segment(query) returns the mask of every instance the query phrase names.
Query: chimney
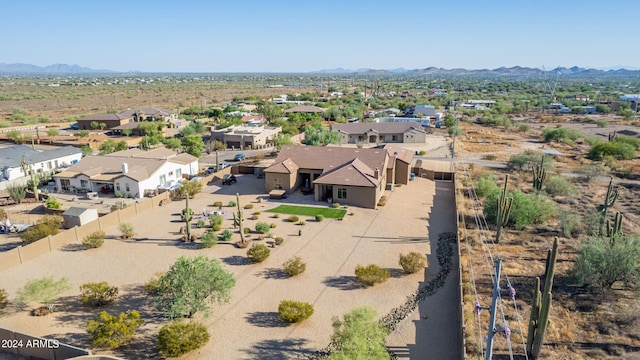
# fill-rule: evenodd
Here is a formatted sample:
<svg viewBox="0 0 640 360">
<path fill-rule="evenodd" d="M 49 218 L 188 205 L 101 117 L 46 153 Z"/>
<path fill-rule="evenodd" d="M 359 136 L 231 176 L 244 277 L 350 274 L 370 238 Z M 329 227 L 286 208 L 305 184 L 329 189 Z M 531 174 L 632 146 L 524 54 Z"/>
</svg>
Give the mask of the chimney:
<svg viewBox="0 0 640 360">
<path fill-rule="evenodd" d="M 376 168 L 375 167 L 374 174 L 375 179 L 378 179 L 379 177 L 379 170 L 380 169 Z"/>
<path fill-rule="evenodd" d="M 122 174 L 127 174 L 128 172 L 128 164 L 125 162 L 123 162 L 121 166 L 122 172 Z"/>
</svg>

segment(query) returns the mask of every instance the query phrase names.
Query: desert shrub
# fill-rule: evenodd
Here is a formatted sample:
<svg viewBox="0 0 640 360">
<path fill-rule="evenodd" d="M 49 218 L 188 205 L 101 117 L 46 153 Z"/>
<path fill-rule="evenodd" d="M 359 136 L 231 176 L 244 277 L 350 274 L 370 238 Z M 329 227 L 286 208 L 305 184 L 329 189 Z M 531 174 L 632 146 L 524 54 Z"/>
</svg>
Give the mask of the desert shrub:
<svg viewBox="0 0 640 360">
<path fill-rule="evenodd" d="M 232 231 L 228 229 L 227 229 L 223 231 L 221 235 L 222 239 L 222 241 L 230 241 L 233 235 Z"/>
<path fill-rule="evenodd" d="M 495 179 L 495 175 L 492 173 L 488 173 L 488 174 L 479 178 L 478 179 L 476 187 L 476 193 L 479 197 L 483 197 L 489 194 L 494 190 L 498 189 Z"/>
<path fill-rule="evenodd" d="M 45 205 L 47 208 L 54 209 L 59 209 L 63 206 L 62 205 L 55 197 L 51 196 L 49 196 L 45 201 Z"/>
<path fill-rule="evenodd" d="M 246 204 L 244 207 L 244 209 L 253 209 L 254 205 L 252 204 Z"/>
<path fill-rule="evenodd" d="M 599 127 L 603 128 L 608 126 L 608 122 L 606 121 L 598 121 L 597 120 L 596 125 Z"/>
<path fill-rule="evenodd" d="M 105 232 L 101 230 L 98 230 L 84 237 L 82 241 L 82 245 L 86 248 L 88 249 L 93 248 L 98 248 L 103 245 L 105 238 Z"/>
<path fill-rule="evenodd" d="M 280 245 L 284 242 L 284 238 L 280 237 L 276 237 L 274 240 L 275 245 Z"/>
<path fill-rule="evenodd" d="M 131 340 L 137 330 L 144 322 L 140 317 L 139 311 L 133 311 L 125 313 L 121 313 L 117 316 L 113 316 L 103 311 L 95 318 L 89 321 L 87 325 L 87 332 L 93 336 L 91 340 L 94 346 L 101 348 L 117 348 L 125 344 Z"/>
<path fill-rule="evenodd" d="M 273 215 L 273 218 L 280 218 L 280 214 L 276 213 Z"/>
<path fill-rule="evenodd" d="M 268 258 L 270 254 L 270 250 L 266 245 L 262 244 L 255 244 L 248 250 L 247 251 L 247 257 L 252 261 L 250 262 L 258 263 L 262 262 Z"/>
<path fill-rule="evenodd" d="M 306 221 L 302 220 L 301 219 L 298 223 L 298 225 L 303 226 L 305 226 L 306 225 Z"/>
<path fill-rule="evenodd" d="M 389 271 L 378 266 L 379 265 L 371 264 L 367 266 L 357 265 L 355 269 L 355 274 L 359 282 L 369 286 L 373 285 L 377 283 L 382 283 L 386 281 L 390 276 Z"/>
<path fill-rule="evenodd" d="M 288 217 L 288 221 L 291 222 L 297 222 L 299 221 L 299 217 L 295 215 L 292 215 Z"/>
<path fill-rule="evenodd" d="M 516 127 L 517 127 L 518 131 L 522 132 L 526 132 L 530 131 L 531 127 L 529 124 L 525 123 L 518 123 Z"/>
<path fill-rule="evenodd" d="M 80 287 L 81 295 L 81 299 L 82 303 L 86 305 L 98 307 L 106 305 L 112 303 L 117 298 L 118 292 L 118 288 L 114 286 L 110 286 L 107 282 L 99 282 L 97 283 L 90 283 L 84 284 Z"/>
<path fill-rule="evenodd" d="M 522 170 L 530 169 L 533 164 L 539 164 L 543 155 L 539 152 L 532 150 L 524 150 L 526 151 L 511 155 L 507 162 L 507 166 L 509 169 Z M 544 165 L 547 170 L 549 170 L 553 161 L 553 159 L 549 156 L 545 156 L 545 163 Z"/>
<path fill-rule="evenodd" d="M 640 281 L 640 263 L 638 260 L 640 257 L 640 238 L 637 233 L 632 235 L 618 237 L 611 239 L 605 239 L 601 237 L 592 237 L 584 240 L 581 244 L 577 252 L 577 258 L 573 268 L 572 273 L 578 281 L 599 290 L 610 290 L 612 285 L 616 282 L 619 281 L 639 289 Z"/>
<path fill-rule="evenodd" d="M 422 156 L 426 154 L 426 151 L 424 150 L 420 150 L 416 153 L 418 153 L 418 155 Z"/>
<path fill-rule="evenodd" d="M 322 222 L 324 220 L 324 216 L 319 214 L 320 215 L 316 215 L 315 218 L 315 220 L 318 222 Z"/>
<path fill-rule="evenodd" d="M 542 133 L 545 142 L 564 142 L 573 141 L 584 136 L 577 130 L 560 127 L 555 129 L 551 128 L 545 128 Z"/>
<path fill-rule="evenodd" d="M 245 234 L 249 234 L 251 233 L 251 229 L 248 227 L 244 227 L 243 232 Z"/>
<path fill-rule="evenodd" d="M 575 189 L 573 185 L 565 178 L 561 176 L 551 176 L 547 182 L 545 189 L 548 194 L 556 196 L 556 195 L 565 196 L 575 193 Z"/>
<path fill-rule="evenodd" d="M 0 288 L 0 310 L 5 308 L 7 306 L 8 302 L 8 295 L 5 289 Z"/>
<path fill-rule="evenodd" d="M 153 276 L 143 284 L 144 290 L 147 294 L 154 295 L 158 293 L 159 279 L 166 273 L 162 271 L 157 271 L 159 272 L 155 272 Z"/>
<path fill-rule="evenodd" d="M 219 208 L 223 206 L 223 205 L 222 201 L 215 201 L 213 204 L 214 207 L 218 207 Z"/>
<path fill-rule="evenodd" d="M 335 345 L 335 349 L 330 358 L 343 360 L 350 359 L 359 359 L 376 360 L 389 359 L 389 353 L 387 352 L 385 340 L 389 332 L 382 323 L 376 320 L 376 311 L 370 307 L 362 306 L 354 309 L 343 316 L 343 320 L 336 317 L 333 318 L 333 326 L 334 332 L 331 338 L 331 342 Z"/>
<path fill-rule="evenodd" d="M 334 208 L 339 208 L 340 206 L 340 204 L 336 202 L 335 202 L 331 204 L 331 207 Z"/>
<path fill-rule="evenodd" d="M 631 145 L 634 149 L 639 150 L 640 148 L 640 139 L 635 137 L 627 136 L 622 135 L 624 136 L 619 136 L 616 140 L 616 142 L 621 143 L 623 143 Z"/>
<path fill-rule="evenodd" d="M 609 172 L 608 168 L 600 164 L 592 163 L 593 164 L 588 164 L 582 167 L 575 170 L 575 173 L 579 174 L 578 180 L 582 181 L 587 182 L 591 181 L 594 177 L 603 176 Z"/>
<path fill-rule="evenodd" d="M 517 190 L 515 191 L 509 191 L 507 196 L 513 197 L 513 204 L 511 210 L 508 224 L 513 226 L 519 230 L 529 225 L 536 224 L 544 224 L 556 211 L 555 204 L 544 196 L 538 195 L 527 195 Z M 485 198 L 484 214 L 487 220 L 495 224 L 497 207 L 497 200 L 500 196 L 502 190 L 496 189 Z"/>
<path fill-rule="evenodd" d="M 158 349 L 160 354 L 166 357 L 177 357 L 199 348 L 206 344 L 210 340 L 210 335 L 207 329 L 203 324 L 196 322 L 175 321 L 161 327 L 158 337 Z"/>
<path fill-rule="evenodd" d="M 257 211 L 252 214 L 257 216 L 261 214 L 261 212 L 259 211 Z"/>
<path fill-rule="evenodd" d="M 292 323 L 296 323 L 304 320 L 308 318 L 313 314 L 314 310 L 313 306 L 311 304 L 304 302 L 289 300 L 282 300 L 278 307 L 278 311 L 280 318 L 288 322 Z"/>
<path fill-rule="evenodd" d="M 56 281 L 51 277 L 47 277 L 45 278 L 37 279 L 28 281 L 18 292 L 18 299 L 22 302 L 34 301 L 43 303 L 50 312 L 55 309 L 53 302 L 66 290 L 71 289 L 67 278 L 62 278 Z"/>
<path fill-rule="evenodd" d="M 198 220 L 196 224 L 197 228 L 204 228 L 206 223 L 205 222 L 205 221 L 201 219 L 199 220 Z"/>
<path fill-rule="evenodd" d="M 255 231 L 260 234 L 264 234 L 268 233 L 270 229 L 270 225 L 266 223 L 262 222 L 258 222 L 255 226 Z"/>
<path fill-rule="evenodd" d="M 21 234 L 21 239 L 25 245 L 41 239 L 47 236 L 57 234 L 59 230 L 62 225 L 63 221 L 62 217 L 58 215 L 46 215 L 39 219 L 35 226 L 28 229 Z"/>
<path fill-rule="evenodd" d="M 277 227 L 277 224 L 275 223 L 272 223 L 268 226 L 272 229 Z"/>
<path fill-rule="evenodd" d="M 637 157 L 637 149 L 632 145 L 626 142 L 617 140 L 615 141 L 605 142 L 601 142 L 594 145 L 589 152 L 587 156 L 593 160 L 602 160 L 606 156 L 611 156 L 617 159 L 622 159 L 626 160 L 633 159 Z"/>
<path fill-rule="evenodd" d="M 217 215 L 213 214 L 209 216 L 210 227 L 211 225 L 212 229 L 214 227 L 217 225 L 222 225 L 224 219 L 221 215 Z"/>
<path fill-rule="evenodd" d="M 210 248 L 216 245 L 218 241 L 218 237 L 213 231 L 209 231 L 204 234 L 203 234 L 201 239 L 203 247 L 206 248 Z"/>
<path fill-rule="evenodd" d="M 298 255 L 289 259 L 283 263 L 283 271 L 290 277 L 298 275 L 302 273 L 306 270 L 306 263 L 302 261 L 302 260 Z"/>
<path fill-rule="evenodd" d="M 9 194 L 10 198 L 16 202 L 17 203 L 22 203 L 26 196 L 26 187 L 21 185 L 13 184 L 9 184 L 6 188 Z"/>
<path fill-rule="evenodd" d="M 480 158 L 483 160 L 493 161 L 497 159 L 497 156 L 494 154 L 485 154 Z"/>
<path fill-rule="evenodd" d="M 562 232 L 565 237 L 574 237 L 578 235 L 583 231 L 584 227 L 582 223 L 581 218 L 575 213 L 569 210 L 560 210 L 558 213 L 558 219 L 560 224 L 560 228 Z"/>
<path fill-rule="evenodd" d="M 125 239 L 129 239 L 135 236 L 133 225 L 129 223 L 122 223 L 119 225 L 119 229 L 121 233 L 121 238 Z"/>
<path fill-rule="evenodd" d="M 258 220 L 259 218 L 259 216 L 257 215 L 253 215 L 249 218 L 252 220 Z"/>
<path fill-rule="evenodd" d="M 214 225 L 213 224 L 212 229 L 215 233 L 215 231 L 220 231 L 222 228 L 222 226 L 220 225 Z"/>
<path fill-rule="evenodd" d="M 237 205 L 235 201 L 229 201 L 228 203 L 228 207 L 236 207 L 236 205 Z"/>
<path fill-rule="evenodd" d="M 382 195 L 378 201 L 377 206 L 385 206 L 386 204 L 387 199 L 385 195 L 383 195 L 383 197 Z"/>
<path fill-rule="evenodd" d="M 425 255 L 415 252 L 411 252 L 406 255 L 401 253 L 399 256 L 399 264 L 403 269 L 404 273 L 415 273 L 423 269 L 427 266 L 427 260 Z"/>
<path fill-rule="evenodd" d="M 583 214 L 581 222 L 583 225 L 583 230 L 586 235 L 593 236 L 599 233 L 600 228 L 600 224 L 603 214 L 596 209 L 594 208 L 588 210 Z"/>
</svg>

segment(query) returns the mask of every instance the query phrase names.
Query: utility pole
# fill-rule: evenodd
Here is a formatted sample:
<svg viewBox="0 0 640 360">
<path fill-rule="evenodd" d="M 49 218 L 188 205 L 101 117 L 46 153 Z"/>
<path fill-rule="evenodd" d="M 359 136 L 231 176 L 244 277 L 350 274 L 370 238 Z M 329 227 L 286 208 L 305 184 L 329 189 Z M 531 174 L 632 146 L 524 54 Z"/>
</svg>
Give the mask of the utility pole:
<svg viewBox="0 0 640 360">
<path fill-rule="evenodd" d="M 490 313 L 490 320 L 487 338 L 487 346 L 485 360 L 492 360 L 492 354 L 493 340 L 495 332 L 495 322 L 497 313 L 496 310 L 500 289 L 501 258 L 498 258 L 495 265 L 495 275 L 491 308 L 489 309 Z"/>
</svg>

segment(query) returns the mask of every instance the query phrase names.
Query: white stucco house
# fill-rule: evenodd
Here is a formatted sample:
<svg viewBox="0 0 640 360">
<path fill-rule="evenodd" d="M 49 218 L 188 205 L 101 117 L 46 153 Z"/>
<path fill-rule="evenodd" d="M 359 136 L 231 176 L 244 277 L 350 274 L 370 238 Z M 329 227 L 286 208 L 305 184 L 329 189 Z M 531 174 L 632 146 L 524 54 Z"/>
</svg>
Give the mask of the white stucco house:
<svg viewBox="0 0 640 360">
<path fill-rule="evenodd" d="M 151 150 L 132 149 L 101 156 L 88 156 L 66 170 L 54 176 L 57 190 L 61 192 L 74 192 L 78 193 L 95 192 L 106 194 L 116 194 L 136 198 L 142 198 L 146 193 L 151 192 L 163 187 L 170 182 L 180 182 L 183 178 L 198 174 L 198 158 L 186 153 L 179 154 L 172 150 L 164 148 L 158 148 Z"/>
<path fill-rule="evenodd" d="M 23 159 L 27 164 L 31 165 L 32 170 L 37 173 L 44 172 L 52 172 L 72 165 L 78 162 L 82 157 L 82 150 L 69 146 L 50 150 L 42 151 L 38 151 L 26 145 L 16 145 L 0 149 L 0 177 L 4 180 L 14 180 L 29 175 L 24 173 L 22 166 Z"/>
</svg>

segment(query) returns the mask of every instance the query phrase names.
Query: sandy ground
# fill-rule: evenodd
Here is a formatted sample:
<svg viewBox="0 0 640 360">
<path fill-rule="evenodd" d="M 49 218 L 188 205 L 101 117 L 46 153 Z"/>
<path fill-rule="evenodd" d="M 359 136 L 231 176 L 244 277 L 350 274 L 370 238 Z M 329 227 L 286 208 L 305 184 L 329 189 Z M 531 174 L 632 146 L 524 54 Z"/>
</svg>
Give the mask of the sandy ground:
<svg viewBox="0 0 640 360">
<path fill-rule="evenodd" d="M 138 309 L 146 321 L 133 343 L 112 353 L 127 358 L 158 358 L 154 345 L 158 328 L 165 322 L 154 308 L 152 299 L 143 293 L 141 285 L 157 271 L 166 270 L 180 255 L 193 256 L 203 254 L 219 259 L 225 268 L 233 273 L 237 282 L 228 305 L 211 305 L 211 316 L 199 319 L 210 329 L 211 339 L 206 346 L 183 357 L 187 359 L 286 359 L 304 357 L 327 345 L 332 332 L 331 318 L 342 314 L 359 305 L 371 305 L 382 315 L 397 306 L 427 278 L 438 270 L 428 267 L 423 274 L 403 275 L 397 261 L 400 252 L 416 251 L 431 255 L 430 245 L 440 232 L 454 230 L 455 214 L 446 210 L 453 202 L 452 189 L 442 188 L 443 196 L 435 196 L 435 183 L 424 178 L 387 193 L 387 205 L 377 210 L 348 208 L 355 213 L 341 221 L 328 219 L 320 223 L 307 219 L 307 226 L 293 225 L 263 212 L 258 220 L 277 224 L 273 234 L 286 238 L 284 244 L 273 249 L 269 258 L 261 264 L 248 264 L 245 255 L 246 251 L 229 244 L 220 244 L 208 250 L 178 242 L 179 213 L 185 204 L 178 201 L 130 219 L 138 235 L 134 240 L 126 241 L 116 238 L 119 233 L 115 227 L 105 229 L 109 238 L 100 249 L 78 250 L 78 246 L 70 246 L 44 255 L 37 259 L 0 273 L 0 283 L 14 300 L 18 289 L 28 280 L 49 276 L 69 278 L 72 287 L 59 301 L 59 311 L 47 317 L 32 317 L 26 309 L 19 309 L 14 302 L 0 319 L 0 326 L 35 335 L 55 338 L 80 347 L 88 347 L 89 343 L 85 330 L 86 322 L 101 310 L 83 307 L 78 300 L 78 287 L 85 282 L 106 281 L 120 288 L 120 300 L 104 309 L 110 312 Z M 407 347 L 412 358 L 424 358 L 436 349 L 447 353 L 434 358 L 454 358 L 450 352 L 456 349 L 456 336 L 458 321 L 443 321 L 457 310 L 457 301 L 451 302 L 451 275 L 444 289 L 432 298 L 439 306 L 433 305 L 430 299 L 390 337 L 390 344 Z M 214 201 L 228 202 L 236 191 L 243 192 L 241 203 L 254 203 L 254 209 L 246 212 L 262 211 L 278 204 L 269 201 L 257 202 L 257 197 L 262 195 L 262 181 L 250 176 L 239 176 L 238 184 L 228 187 L 209 186 L 191 202 L 194 209 L 210 209 Z M 283 298 L 311 302 L 315 308 L 314 316 L 299 324 L 289 325 L 279 320 L 277 313 L 278 304 Z M 391 269 L 393 277 L 385 283 L 369 288 L 360 287 L 354 280 L 355 265 L 371 263 Z M 285 278 L 280 265 L 292 256 L 300 256 L 308 263 L 306 272 L 294 278 Z M 313 202 L 310 196 L 294 195 L 287 200 L 294 202 Z M 254 227 L 257 221 L 249 220 L 245 226 Z M 228 208 L 224 208 L 228 219 L 232 215 Z M 223 226 L 232 226 L 229 219 Z M 430 255 L 431 264 L 438 264 Z"/>
</svg>

